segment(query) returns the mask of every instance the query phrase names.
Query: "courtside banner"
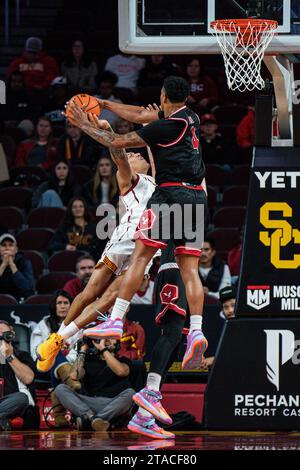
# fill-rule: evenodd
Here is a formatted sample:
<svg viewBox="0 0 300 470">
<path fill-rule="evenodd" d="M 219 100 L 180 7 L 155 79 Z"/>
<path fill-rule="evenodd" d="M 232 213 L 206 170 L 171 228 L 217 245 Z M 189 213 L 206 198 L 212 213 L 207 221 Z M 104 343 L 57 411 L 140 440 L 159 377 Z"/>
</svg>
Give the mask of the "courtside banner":
<svg viewBox="0 0 300 470">
<path fill-rule="evenodd" d="M 237 308 L 237 316 L 279 316 L 300 315 L 300 206 L 299 202 L 300 188 L 300 172 L 299 157 L 297 148 L 277 148 L 267 149 L 256 149 L 255 162 L 251 175 L 247 213 Z"/>
<path fill-rule="evenodd" d="M 211 372 L 205 394 L 205 425 L 208 429 L 265 430 L 299 430 L 300 410 L 300 321 L 296 318 L 283 319 L 241 318 L 236 318 L 228 321 L 225 327 L 223 337 L 217 352 L 215 363 Z"/>
</svg>

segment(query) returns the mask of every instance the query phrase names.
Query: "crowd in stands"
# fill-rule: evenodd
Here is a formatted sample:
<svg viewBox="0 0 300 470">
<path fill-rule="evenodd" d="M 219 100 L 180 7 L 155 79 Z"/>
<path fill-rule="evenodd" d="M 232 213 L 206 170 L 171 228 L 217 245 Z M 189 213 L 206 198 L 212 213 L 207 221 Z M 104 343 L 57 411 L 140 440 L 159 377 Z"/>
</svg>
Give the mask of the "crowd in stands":
<svg viewBox="0 0 300 470">
<path fill-rule="evenodd" d="M 97 219 L 96 210 L 100 204 L 112 204 L 118 211 L 119 197 L 115 168 L 108 151 L 66 120 L 62 113 L 67 100 L 76 93 L 87 93 L 102 99 L 145 106 L 158 101 L 162 81 L 166 76 L 178 74 L 187 78 L 191 88 L 188 104 L 201 118 L 201 146 L 207 171 L 209 220 L 208 230 L 199 264 L 199 273 L 207 296 L 221 301 L 226 318 L 234 316 L 235 291 L 231 284 L 236 284 L 239 273 L 250 159 L 254 140 L 254 108 L 234 103 L 225 103 L 217 79 L 205 71 L 204 60 L 198 57 L 177 58 L 154 54 L 146 58 L 120 53 L 107 58 L 101 70 L 97 61 L 90 57 L 87 45 L 79 38 L 74 39 L 69 55 L 61 63 L 44 51 L 41 39 L 32 37 L 27 39 L 21 56 L 13 60 L 7 71 L 7 102 L 0 110 L 0 137 L 10 175 L 10 180 L 0 178 L 0 209 L 15 206 L 21 222 L 12 223 L 12 219 L 0 221 L 0 294 L 10 295 L 20 303 L 35 294 L 53 294 L 49 307 L 49 314 L 38 323 L 31 336 L 31 355 L 14 350 L 11 341 L 7 351 L 2 348 L 0 352 L 6 358 L 15 354 L 17 361 L 16 367 L 4 369 L 11 379 L 11 389 L 6 388 L 0 401 L 0 429 L 10 429 L 9 419 L 15 416 L 23 416 L 29 405 L 34 405 L 33 385 L 37 345 L 46 339 L 50 333 L 58 331 L 60 324 L 66 316 L 74 297 L 84 289 L 107 240 L 100 240 L 96 234 Z M 141 361 L 145 354 L 145 336 L 142 326 L 126 319 L 123 338 L 117 348 L 114 341 L 107 343 L 82 344 L 76 349 L 71 345 L 59 355 L 55 367 L 51 372 L 51 382 L 56 391 L 52 397 L 56 426 L 68 424 L 66 420 L 66 408 L 76 416 L 78 429 L 106 430 L 114 419 L 130 410 L 134 385 L 130 381 L 134 361 Z M 160 260 L 158 256 L 138 292 L 134 296 L 133 303 L 146 305 L 153 303 L 153 287 Z M 109 121 L 116 132 L 121 134 L 134 130 L 134 125 L 104 109 L 101 117 Z M 68 252 L 69 261 L 53 271 L 53 256 Z M 43 211 L 43 225 L 30 225 L 34 209 Z M 34 228 L 46 237 L 44 245 L 30 232 L 24 243 L 24 231 Z M 14 334 L 13 327 L 0 320 L 0 337 L 7 333 Z M 47 282 L 47 293 L 41 289 L 41 279 L 52 274 L 57 282 Z M 86 358 L 84 373 L 73 367 L 79 356 Z M 61 285 L 57 285 L 58 271 L 67 272 L 68 276 Z M 26 386 L 27 399 L 21 396 L 19 382 L 22 377 Z M 10 189 L 14 197 L 2 196 L 4 189 Z M 211 367 L 214 358 L 207 358 L 206 366 Z M 42 267 L 38 269 L 36 263 L 39 254 Z M 109 385 L 103 388 L 103 373 Z"/>
</svg>

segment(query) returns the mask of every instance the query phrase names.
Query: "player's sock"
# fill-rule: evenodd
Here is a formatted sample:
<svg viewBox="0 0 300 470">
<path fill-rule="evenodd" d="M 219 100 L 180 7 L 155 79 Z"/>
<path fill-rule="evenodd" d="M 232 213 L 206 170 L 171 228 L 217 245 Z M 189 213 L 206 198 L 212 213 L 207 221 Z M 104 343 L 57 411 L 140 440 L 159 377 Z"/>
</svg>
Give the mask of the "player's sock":
<svg viewBox="0 0 300 470">
<path fill-rule="evenodd" d="M 76 334 L 79 330 L 79 329 L 73 320 L 68 326 L 66 326 L 61 335 L 64 339 L 70 338 L 72 336 Z"/>
<path fill-rule="evenodd" d="M 147 377 L 147 388 L 152 389 L 150 390 L 159 391 L 160 389 L 161 377 L 162 376 L 158 374 L 153 372 L 150 372 Z"/>
<path fill-rule="evenodd" d="M 125 315 L 130 304 L 130 302 L 122 299 L 121 298 L 117 298 L 114 305 L 110 318 L 114 320 L 119 319 L 123 319 Z"/>
<path fill-rule="evenodd" d="M 62 322 L 60 327 L 58 331 L 56 332 L 60 335 L 62 335 L 63 332 L 66 327 L 66 326 L 64 322 Z"/>
<path fill-rule="evenodd" d="M 202 315 L 196 314 L 191 314 L 190 319 L 190 332 L 194 330 L 201 330 L 202 328 Z"/>
<path fill-rule="evenodd" d="M 141 406 L 140 408 L 139 406 L 138 411 L 143 417 L 147 417 L 151 418 L 152 416 L 152 414 L 143 408 Z"/>
</svg>

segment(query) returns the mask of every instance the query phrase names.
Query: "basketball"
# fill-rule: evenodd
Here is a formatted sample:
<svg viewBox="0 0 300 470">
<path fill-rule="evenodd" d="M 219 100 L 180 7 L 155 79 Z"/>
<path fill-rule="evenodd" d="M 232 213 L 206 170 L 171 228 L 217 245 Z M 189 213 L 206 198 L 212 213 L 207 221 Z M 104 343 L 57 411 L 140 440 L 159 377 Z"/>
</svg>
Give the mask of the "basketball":
<svg viewBox="0 0 300 470">
<path fill-rule="evenodd" d="M 101 112 L 101 108 L 98 102 L 94 97 L 87 94 L 77 94 L 72 97 L 69 102 L 70 103 L 75 101 L 80 108 L 83 109 L 84 107 L 84 111 L 88 113 L 90 112 L 99 116 Z M 67 106 L 66 110 L 66 114 L 69 118 L 70 116 L 68 110 L 69 106 Z"/>
</svg>

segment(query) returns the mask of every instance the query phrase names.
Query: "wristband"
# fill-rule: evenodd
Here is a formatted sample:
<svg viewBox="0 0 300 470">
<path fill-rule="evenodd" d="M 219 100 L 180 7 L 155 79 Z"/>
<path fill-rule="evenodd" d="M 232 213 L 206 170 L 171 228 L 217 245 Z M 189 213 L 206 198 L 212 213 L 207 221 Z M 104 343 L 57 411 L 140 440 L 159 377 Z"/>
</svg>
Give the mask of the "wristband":
<svg viewBox="0 0 300 470">
<path fill-rule="evenodd" d="M 13 360 L 15 359 L 15 355 L 13 354 L 10 355 L 6 357 L 6 362 L 9 363 Z"/>
<path fill-rule="evenodd" d="M 102 354 L 107 351 L 108 351 L 110 350 L 106 347 L 99 352 Z"/>
</svg>

